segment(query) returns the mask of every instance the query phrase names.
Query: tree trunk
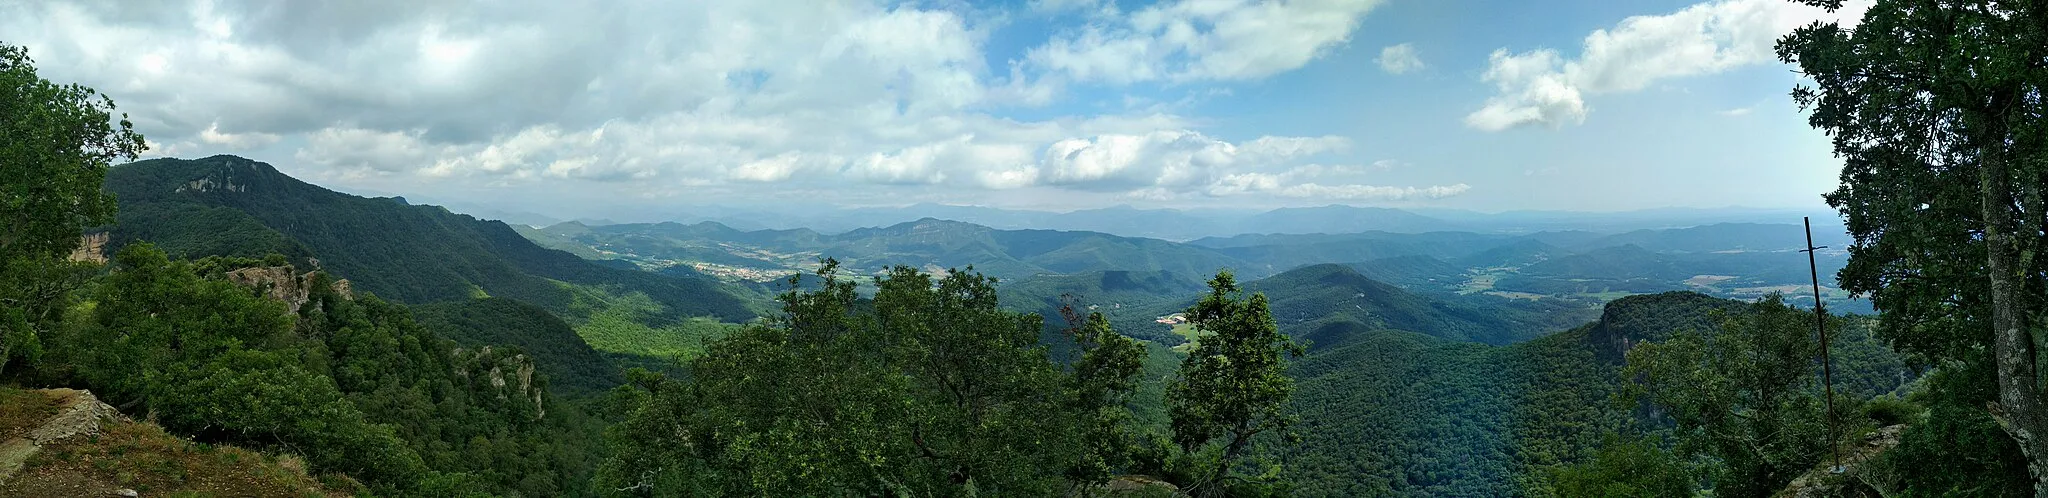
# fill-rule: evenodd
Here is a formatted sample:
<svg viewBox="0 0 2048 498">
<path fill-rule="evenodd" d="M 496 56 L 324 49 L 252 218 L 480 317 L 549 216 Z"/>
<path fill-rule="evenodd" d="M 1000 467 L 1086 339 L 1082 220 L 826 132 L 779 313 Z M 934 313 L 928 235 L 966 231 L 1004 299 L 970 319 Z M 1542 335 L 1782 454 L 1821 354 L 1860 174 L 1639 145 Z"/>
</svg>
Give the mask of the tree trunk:
<svg viewBox="0 0 2048 498">
<path fill-rule="evenodd" d="M 1990 282 L 1996 370 L 2001 424 L 2017 441 L 2026 459 L 2037 498 L 2048 498 L 2048 437 L 2048 415 L 2044 410 L 2036 375 L 2037 369 L 2031 335 L 2021 314 L 2018 256 L 2014 246 L 2015 216 L 2011 209 L 2014 200 L 2003 134 L 1992 134 L 1993 139 L 1985 145 L 1980 172 L 1981 209 L 1984 220 Z"/>
</svg>

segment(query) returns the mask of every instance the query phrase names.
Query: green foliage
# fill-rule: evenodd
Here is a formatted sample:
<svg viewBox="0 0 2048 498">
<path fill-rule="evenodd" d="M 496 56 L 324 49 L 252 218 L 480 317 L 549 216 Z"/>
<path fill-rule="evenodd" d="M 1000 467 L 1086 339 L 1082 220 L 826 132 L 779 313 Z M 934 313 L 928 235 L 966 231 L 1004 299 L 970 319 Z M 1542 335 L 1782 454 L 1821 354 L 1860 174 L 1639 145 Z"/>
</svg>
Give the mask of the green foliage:
<svg viewBox="0 0 2048 498">
<path fill-rule="evenodd" d="M 1626 399 L 1647 399 L 1675 422 L 1681 456 L 1710 456 L 1718 461 L 1712 478 L 1716 496 L 1770 496 L 1829 453 L 1830 435 L 1813 363 L 1821 347 L 1813 335 L 1812 313 L 1787 306 L 1775 295 L 1754 303 L 1746 313 L 1730 315 L 1715 334 L 1684 331 L 1663 342 L 1638 344 L 1628 352 Z"/>
<path fill-rule="evenodd" d="M 1052 495 L 1106 475 L 1121 458 L 1116 425 L 1129 416 L 1117 410 L 1133 384 L 1135 343 L 1114 335 L 1100 316 L 1088 317 L 1075 335 L 1084 342 L 1082 359 L 1071 372 L 1050 361 L 1038 341 L 1041 319 L 999 309 L 992 279 L 964 270 L 939 279 L 903 266 L 878 279 L 873 301 L 858 300 L 853 283 L 836 277 L 836 262 L 827 261 L 817 290 L 791 290 L 781 296 L 785 315 L 713 342 L 703 355 L 691 361 L 687 381 L 638 372 L 631 375 L 635 387 L 614 395 L 634 412 L 609 435 L 618 453 L 600 470 L 599 487 L 635 494 L 796 496 L 860 494 L 959 495 Z"/>
<path fill-rule="evenodd" d="M 683 362 L 702 354 L 707 344 L 716 339 L 731 334 L 742 326 L 708 318 L 662 319 L 663 307 L 644 294 L 634 293 L 619 295 L 593 288 L 573 287 L 574 296 L 568 315 L 582 318 L 575 326 L 575 332 L 592 348 L 607 353 L 654 358 L 675 362 Z"/>
<path fill-rule="evenodd" d="M 387 427 L 373 427 L 358 408 L 348 402 L 331 379 L 302 369 L 289 348 L 295 323 L 282 303 L 258 298 L 250 290 L 226 282 L 200 279 L 186 264 L 171 262 L 147 243 L 129 246 L 117 255 L 118 269 L 98 287 L 90 314 L 69 337 L 59 337 L 64 361 L 76 369 L 77 378 L 114 404 L 138 404 L 142 409 L 165 414 L 161 421 L 168 430 L 199 435 L 202 439 L 285 445 L 301 449 L 315 467 L 348 473 L 379 483 L 405 482 L 422 470 L 418 455 L 406 450 Z"/>
<path fill-rule="evenodd" d="M 1138 389 L 1137 376 L 1142 372 L 1147 353 L 1143 345 L 1116 332 L 1101 313 L 1091 313 L 1080 319 L 1078 313 L 1068 306 L 1062 315 L 1071 323 L 1068 331 L 1083 355 L 1072 367 L 1072 388 L 1076 397 L 1071 407 L 1079 411 L 1094 410 L 1092 421 L 1083 421 L 1081 429 L 1087 432 L 1081 437 L 1087 446 L 1081 461 L 1073 465 L 1067 476 L 1069 482 L 1094 483 L 1108 481 L 1117 470 L 1129 467 L 1131 453 L 1136 451 L 1138 440 L 1133 430 L 1133 415 L 1130 407 L 1132 394 Z"/>
<path fill-rule="evenodd" d="M 77 308 L 42 368 L 44 377 L 91 388 L 107 401 L 155 416 L 169 430 L 205 441 L 275 448 L 301 454 L 319 471 L 346 473 L 385 493 L 421 493 L 420 483 L 461 479 L 487 494 L 556 495 L 580 491 L 596 455 L 597 426 L 574 407 L 550 403 L 545 378 L 534 375 L 533 361 L 515 348 L 464 349 L 413 322 L 405 307 L 369 297 L 351 299 L 334 291 L 324 275 L 309 275 L 311 294 L 295 316 L 280 302 L 258 296 L 252 289 L 214 278 L 224 271 L 261 261 L 217 257 L 194 264 L 170 260 L 146 242 L 124 248 L 117 256 L 117 268 L 96 287 L 91 304 Z"/>
<path fill-rule="evenodd" d="M 503 298 L 487 298 L 468 301 L 437 303 L 413 307 L 415 318 L 426 328 L 447 336 L 465 347 L 476 348 L 491 345 L 513 346 L 531 355 L 552 384 L 566 394 L 593 394 L 602 392 L 624 383 L 623 370 L 582 338 L 564 321 L 543 309 L 517 301 Z"/>
<path fill-rule="evenodd" d="M 1608 304 L 1599 322 L 1504 347 L 1447 342 L 1415 333 L 1383 330 L 1351 321 L 1304 324 L 1281 329 L 1294 336 L 1351 337 L 1345 341 L 1313 350 L 1289 370 L 1300 386 L 1289 408 L 1300 417 L 1301 443 L 1284 454 L 1285 472 L 1299 496 L 1447 496 L 1558 495 L 1548 478 L 1555 468 L 1591 460 L 1607 435 L 1629 429 L 1637 414 L 1609 402 L 1623 385 L 1621 349 L 1650 339 L 1666 340 L 1688 329 L 1713 329 L 1717 309 L 1737 313 L 1747 308 L 1743 303 L 1689 292 L 1628 297 Z M 1870 379 L 1868 392 L 1891 392 L 1913 377 L 1896 355 L 1836 357 L 1837 386 L 1849 392 L 1843 379 Z M 1853 348 L 1886 351 L 1867 334 L 1844 333 L 1837 336 L 1837 351 Z M 1846 318 L 1842 331 L 1868 327 L 1866 318 Z"/>
<path fill-rule="evenodd" d="M 1920 387 L 1907 400 L 1926 409 L 1902 435 L 1899 446 L 1879 456 L 1870 466 L 1890 475 L 1900 494 L 1910 496 L 2030 496 L 2032 491 L 2025 461 L 2017 444 L 1982 407 L 1997 398 L 1989 361 L 1949 361 L 1929 374 Z"/>
<path fill-rule="evenodd" d="M 1844 159 L 1840 187 L 1825 197 L 1846 218 L 1853 242 L 1849 264 L 1839 273 L 1842 288 L 1868 296 L 1885 317 L 1879 332 L 1898 350 L 1936 361 L 1991 362 L 1992 374 L 1978 379 L 1994 385 L 2000 423 L 2011 430 L 2035 476 L 2048 470 L 2048 403 L 2044 401 L 2040 370 L 2042 305 L 2048 302 L 2048 258 L 2039 257 L 2048 242 L 2048 100 L 2048 5 L 2040 2 L 1977 2 L 1939 0 L 1920 2 L 1879 2 L 1854 27 L 1815 23 L 1781 38 L 1777 54 L 1814 82 L 1794 88 L 1793 99 L 1811 113 L 1808 123 L 1834 137 L 1834 154 Z M 1931 414 L 1944 420 L 1912 432 L 1945 432 L 1956 438 L 1981 425 L 1976 406 L 1934 404 Z M 1999 453 L 2000 445 L 1984 445 L 1941 466 L 1971 468 L 1962 474 L 1997 474 L 1970 462 Z M 2033 495 L 2048 496 L 2048 480 L 2036 480 Z M 1945 385 L 1933 386 L 1976 394 L 1975 387 Z M 1951 479 L 1929 475 L 1931 490 Z"/>
<path fill-rule="evenodd" d="M 1548 496 L 1582 498 L 1623 498 L 1657 496 L 1666 497 L 1690 496 L 1696 483 L 1688 464 L 1652 438 L 1630 438 L 1610 437 L 1591 459 L 1579 464 L 1558 468 L 1549 478 L 1551 485 Z"/>
<path fill-rule="evenodd" d="M 57 320 L 77 279 L 66 275 L 75 271 L 63 258 L 78 245 L 83 228 L 110 222 L 116 209 L 114 198 L 98 188 L 113 160 L 134 157 L 147 148 L 141 135 L 134 133 L 125 113 L 115 127 L 113 101 L 82 85 L 60 85 L 41 78 L 24 47 L 0 43 L 0 226 L 6 227 L 0 234 L 0 373 L 17 357 L 33 361 L 42 353 L 40 334 Z"/>
<path fill-rule="evenodd" d="M 13 264 L 17 259 L 59 257 L 75 248 L 82 228 L 110 222 L 115 210 L 114 199 L 98 189 L 113 160 L 124 158 L 131 160 L 146 149 L 142 135 L 134 133 L 125 113 L 115 127 L 113 101 L 82 85 L 60 85 L 39 77 L 25 47 L 0 44 L 0 116 L 7 116 L 0 123 L 0 225 L 9 229 L 0 235 L 0 263 Z"/>
<path fill-rule="evenodd" d="M 1178 376 L 1167 384 L 1167 401 L 1174 441 L 1185 453 L 1194 453 L 1212 445 L 1221 447 L 1213 468 L 1192 485 L 1197 492 L 1220 495 L 1231 480 L 1258 482 L 1257 476 L 1237 473 L 1237 466 L 1253 447 L 1254 438 L 1263 434 L 1285 435 L 1294 418 L 1284 410 L 1288 399 L 1294 390 L 1294 380 L 1286 375 L 1286 358 L 1304 355 L 1304 349 L 1280 333 L 1264 293 L 1244 297 L 1230 272 L 1224 270 L 1209 282 L 1210 293 L 1185 313 L 1202 336 L 1182 364 Z"/>
</svg>

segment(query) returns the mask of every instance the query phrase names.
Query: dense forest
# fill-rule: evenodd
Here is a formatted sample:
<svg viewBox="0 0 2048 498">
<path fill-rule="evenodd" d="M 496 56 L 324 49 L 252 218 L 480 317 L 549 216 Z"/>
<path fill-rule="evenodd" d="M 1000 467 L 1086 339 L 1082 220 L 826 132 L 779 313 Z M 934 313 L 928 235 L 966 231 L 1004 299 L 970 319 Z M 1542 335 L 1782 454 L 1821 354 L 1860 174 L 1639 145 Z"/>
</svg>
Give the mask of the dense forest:
<svg viewBox="0 0 2048 498">
<path fill-rule="evenodd" d="M 1298 228 L 1311 219 L 1353 233 L 1255 234 L 1177 242 L 1074 231 L 1000 229 L 933 219 L 826 234 L 810 230 L 735 230 L 715 223 L 514 227 L 394 197 L 365 198 L 325 189 L 231 155 L 139 160 L 150 145 L 96 90 L 40 76 L 25 49 L 0 43 L 0 398 L 9 414 L 44 416 L 32 390 L 86 389 L 134 423 L 108 433 L 278 472 L 295 487 L 364 496 L 2048 496 L 2048 404 L 2040 386 L 2038 313 L 2048 296 L 2048 7 L 2037 2 L 1880 2 L 1854 27 L 1808 24 L 1779 41 L 1776 54 L 1808 79 L 1793 95 L 1844 162 L 1839 190 L 1824 196 L 1847 223 L 1846 259 L 1799 253 L 1782 246 L 1782 226 L 1733 224 L 1619 233 L 1366 232 L 1426 220 L 1330 221 L 1327 210 L 1278 211 L 1243 223 Z M 146 493 L 177 495 L 196 476 L 108 456 L 97 477 Z M 1816 276 L 1778 263 L 1789 254 L 1833 272 L 1843 295 L 1823 296 Z M 1786 294 L 1783 282 L 1812 278 L 1813 295 Z"/>
</svg>

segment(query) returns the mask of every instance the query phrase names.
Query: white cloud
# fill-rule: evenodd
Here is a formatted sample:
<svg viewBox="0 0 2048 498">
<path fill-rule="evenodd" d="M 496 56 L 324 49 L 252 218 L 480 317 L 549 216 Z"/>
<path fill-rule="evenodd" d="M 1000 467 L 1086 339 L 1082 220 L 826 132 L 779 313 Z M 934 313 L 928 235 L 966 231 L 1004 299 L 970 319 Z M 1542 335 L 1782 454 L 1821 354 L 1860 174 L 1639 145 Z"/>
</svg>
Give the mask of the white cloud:
<svg viewBox="0 0 2048 498">
<path fill-rule="evenodd" d="M 1718 111 L 1716 113 L 1723 116 L 1732 117 L 1738 117 L 1745 116 L 1752 113 L 1755 109 L 1755 106 L 1751 106 L 1745 107 L 1734 108 Z"/>
<path fill-rule="evenodd" d="M 1258 194 L 1263 194 L 1289 198 L 1349 201 L 1398 201 L 1439 199 L 1461 195 L 1470 189 L 1469 185 L 1461 184 L 1420 187 L 1403 187 L 1350 183 L 1325 183 L 1317 179 L 1357 176 L 1368 167 L 1315 165 L 1311 164 L 1276 173 L 1253 172 L 1224 175 L 1201 190 L 1207 195 L 1219 197 Z"/>
<path fill-rule="evenodd" d="M 1777 38 L 1797 27 L 1816 20 L 1832 20 L 1854 25 L 1871 0 L 1856 0 L 1837 13 L 1781 0 L 1721 0 L 1694 5 L 1667 15 L 1628 17 L 1611 29 L 1597 30 L 1586 37 L 1577 58 L 1568 60 L 1553 49 L 1540 49 L 1514 54 L 1503 48 L 1490 55 L 1489 67 L 1481 79 L 1497 86 L 1498 93 L 1464 119 L 1468 126 L 1488 132 L 1529 125 L 1557 126 L 1582 123 L 1589 111 L 1586 95 L 1639 91 L 1660 80 L 1706 75 L 1775 61 L 1773 48 Z"/>
<path fill-rule="evenodd" d="M 1171 113 L 1186 102 L 1229 95 L 1228 89 L 1190 88 L 1181 104 L 1144 105 L 1114 113 L 1025 120 L 1002 117 L 999 110 L 1057 102 L 1065 81 L 1246 80 L 1297 68 L 1346 42 L 1361 17 L 1379 1 L 1168 1 L 1112 20 L 1113 1 L 1044 1 L 1033 7 L 1088 17 L 1087 26 L 1059 34 L 1007 67 L 989 68 L 986 40 L 1001 21 L 966 10 L 872 1 L 783 4 L 764 2 L 629 3 L 594 9 L 539 0 L 241 4 L 195 0 L 188 3 L 0 2 L 0 31 L 32 51 L 45 78 L 82 82 L 113 95 L 162 154 L 200 156 L 232 150 L 331 180 L 428 187 L 536 184 L 656 199 L 715 189 L 739 193 L 798 188 L 832 192 L 863 184 L 964 187 L 971 190 L 1064 189 L 1079 195 L 1140 190 L 1193 193 L 1234 175 L 1289 171 L 1316 157 L 1347 152 L 1351 141 L 1337 136 L 1220 138 L 1198 132 L 1197 121 Z"/>
<path fill-rule="evenodd" d="M 1027 58 L 1031 63 L 1078 81 L 1123 84 L 1148 81 L 1235 80 L 1256 79 L 1299 68 L 1347 41 L 1362 17 L 1380 4 L 1381 0 L 1167 0 L 1121 17 L 1112 18 L 1060 36 L 1030 50 Z"/>
<path fill-rule="evenodd" d="M 199 133 L 198 138 L 202 143 L 220 146 L 235 150 L 244 150 L 266 146 L 277 142 L 282 138 L 275 134 L 255 132 L 241 133 L 226 133 L 219 131 L 218 123 L 213 123 Z"/>
<path fill-rule="evenodd" d="M 1116 134 L 1060 140 L 1046 149 L 1043 161 L 1047 184 L 1113 190 L 1152 186 L 1169 187 L 1190 187 L 1208 184 L 1233 174 L 1272 168 L 1292 160 L 1346 147 L 1349 142 L 1341 137 L 1263 137 L 1240 144 L 1234 144 L 1185 130 L 1169 130 L 1140 135 Z"/>
<path fill-rule="evenodd" d="M 1386 73 L 1398 75 L 1422 69 L 1426 66 L 1411 43 L 1404 43 L 1383 48 L 1380 55 L 1375 60 Z"/>
</svg>

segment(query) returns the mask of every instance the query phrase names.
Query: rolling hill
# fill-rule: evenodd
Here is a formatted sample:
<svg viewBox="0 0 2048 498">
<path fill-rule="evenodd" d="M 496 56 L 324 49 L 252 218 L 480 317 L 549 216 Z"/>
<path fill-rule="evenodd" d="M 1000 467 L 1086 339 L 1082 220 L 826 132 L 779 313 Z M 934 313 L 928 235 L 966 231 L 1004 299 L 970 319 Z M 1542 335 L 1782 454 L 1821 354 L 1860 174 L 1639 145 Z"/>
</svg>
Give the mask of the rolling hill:
<svg viewBox="0 0 2048 498">
<path fill-rule="evenodd" d="M 1396 330 L 1414 332 L 1449 341 L 1506 344 L 1527 340 L 1558 329 L 1559 323 L 1582 323 L 1593 316 L 1592 310 L 1567 304 L 1505 299 L 1489 296 L 1421 295 L 1370 278 L 1345 265 L 1327 264 L 1307 266 L 1244 285 L 1247 291 L 1265 293 L 1270 300 L 1275 320 L 1284 328 L 1306 326 L 1314 329 L 1318 323 L 1351 322 L 1364 325 L 1366 330 Z M 1348 338 L 1321 333 L 1308 337 L 1322 344 L 1349 342 Z"/>
</svg>

